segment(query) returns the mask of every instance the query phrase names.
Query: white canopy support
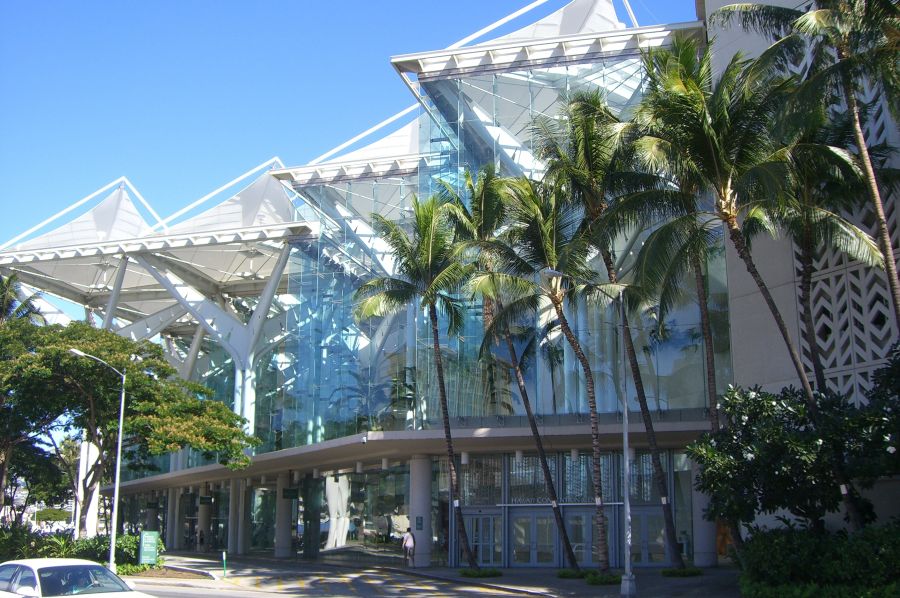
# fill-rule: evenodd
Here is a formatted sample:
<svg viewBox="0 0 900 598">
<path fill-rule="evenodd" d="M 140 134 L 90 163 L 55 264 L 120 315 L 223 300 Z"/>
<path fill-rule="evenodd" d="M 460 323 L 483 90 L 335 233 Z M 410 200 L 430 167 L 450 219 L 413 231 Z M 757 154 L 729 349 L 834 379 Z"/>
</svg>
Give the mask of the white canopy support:
<svg viewBox="0 0 900 598">
<path fill-rule="evenodd" d="M 115 331 L 119 335 L 135 341 L 147 339 L 151 338 L 186 314 L 188 310 L 182 304 L 176 304 L 163 309 L 140 320 Z"/>
<path fill-rule="evenodd" d="M 125 275 L 127 269 L 128 259 L 127 255 L 122 255 L 117 268 L 113 286 L 106 308 L 102 326 L 104 330 L 110 330 L 112 326 L 119 300 Z"/>
</svg>

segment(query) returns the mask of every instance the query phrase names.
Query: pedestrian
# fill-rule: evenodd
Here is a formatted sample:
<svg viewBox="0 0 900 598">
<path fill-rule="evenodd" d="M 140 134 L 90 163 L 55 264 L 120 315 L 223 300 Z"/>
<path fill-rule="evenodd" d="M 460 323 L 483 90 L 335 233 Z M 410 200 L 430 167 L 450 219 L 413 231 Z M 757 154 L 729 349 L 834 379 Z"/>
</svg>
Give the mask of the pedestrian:
<svg viewBox="0 0 900 598">
<path fill-rule="evenodd" d="M 203 530 L 199 530 L 198 537 L 198 549 L 201 553 L 205 551 L 204 540 L 204 532 Z"/>
<path fill-rule="evenodd" d="M 402 543 L 404 554 L 404 558 L 407 566 L 413 566 L 414 562 L 415 542 L 416 544 L 415 538 L 410 528 L 408 527 L 405 534 L 402 537 Z"/>
</svg>

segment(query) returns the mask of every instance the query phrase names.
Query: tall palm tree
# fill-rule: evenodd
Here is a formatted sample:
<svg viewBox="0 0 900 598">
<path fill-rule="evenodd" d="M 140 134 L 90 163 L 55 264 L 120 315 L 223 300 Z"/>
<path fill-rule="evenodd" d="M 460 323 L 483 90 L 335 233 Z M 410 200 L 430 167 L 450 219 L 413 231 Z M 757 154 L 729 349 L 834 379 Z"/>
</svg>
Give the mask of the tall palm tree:
<svg viewBox="0 0 900 598">
<path fill-rule="evenodd" d="M 812 111 L 797 142 L 791 146 L 792 185 L 790 198 L 772 211 L 773 220 L 791 239 L 798 250 L 800 266 L 799 299 L 805 334 L 817 389 L 826 393 L 827 387 L 813 319 L 811 293 L 817 251 L 823 245 L 842 252 L 852 259 L 871 266 L 882 267 L 884 260 L 877 244 L 870 236 L 843 217 L 840 213 L 856 206 L 858 197 L 865 194 L 865 182 L 859 171 L 856 160 L 842 148 L 847 146 L 847 128 L 837 123 L 828 123 L 824 111 Z M 757 220 L 751 219 L 744 224 L 745 231 L 754 225 Z"/>
<path fill-rule="evenodd" d="M 510 182 L 497 176 L 493 163 L 482 167 L 475 180 L 467 170 L 464 178 L 468 201 L 464 201 L 451 186 L 446 185 L 447 193 L 451 199 L 448 209 L 456 226 L 461 250 L 472 254 L 480 272 L 490 276 L 496 269 L 491 259 L 491 252 L 482 250 L 497 242 L 497 236 L 506 219 L 506 206 L 504 202 L 504 187 Z M 510 330 L 506 328 L 498 332 L 504 338 L 514 374 L 535 444 L 557 526 L 568 561 L 573 569 L 578 570 L 579 566 L 567 532 L 541 437 L 529 398 L 526 385 Z M 496 290 L 482 286 L 477 294 L 482 298 L 484 337 L 482 356 L 488 356 L 489 380 L 495 381 L 496 361 L 490 351 L 494 333 L 492 325 L 495 307 L 502 310 L 502 300 Z M 492 383 L 490 391 L 496 394 Z"/>
<path fill-rule="evenodd" d="M 586 231 L 581 227 L 585 212 L 580 204 L 568 200 L 564 191 L 551 185 L 520 179 L 507 185 L 506 200 L 510 227 L 504 234 L 505 244 L 494 243 L 483 248 L 491 252 L 498 271 L 473 277 L 473 288 L 488 295 L 497 292 L 488 288 L 500 289 L 500 294 L 508 301 L 494 317 L 491 329 L 506 331 L 516 322 L 532 313 L 545 314 L 548 307 L 552 310 L 562 332 L 580 364 L 584 378 L 591 430 L 593 464 L 592 473 L 596 510 L 595 520 L 598 569 L 609 570 L 609 554 L 606 519 L 602 492 L 601 449 L 595 385 L 590 363 L 566 315 L 567 306 L 575 306 L 579 300 L 603 302 L 615 295 L 616 286 L 598 284 L 587 262 L 590 245 Z"/>
<path fill-rule="evenodd" d="M 44 319 L 39 309 L 34 302 L 40 297 L 40 293 L 35 293 L 27 297 L 23 297 L 22 289 L 16 274 L 12 273 L 7 277 L 0 276 L 0 324 L 7 321 L 17 319 L 27 319 L 35 323 L 43 323 Z"/>
<path fill-rule="evenodd" d="M 502 188 L 505 182 L 497 174 L 493 164 L 486 164 L 474 178 L 469 170 L 464 172 L 463 186 L 468 203 L 457 193 L 455 188 L 445 181 L 441 181 L 447 201 L 448 214 L 455 227 L 458 240 L 480 242 L 492 240 L 505 219 L 505 206 L 502 200 Z M 490 352 L 483 356 L 487 377 L 487 396 L 499 415 L 500 403 L 497 385 L 497 365 Z M 487 331 L 492 321 L 494 310 L 493 299 L 487 295 L 482 298 L 482 316 L 483 330 Z M 487 260 L 488 255 L 480 255 L 480 267 L 490 270 L 490 264 Z"/>
<path fill-rule="evenodd" d="M 657 123 L 657 138 L 653 140 L 654 150 L 663 155 L 678 156 L 674 160 L 689 166 L 702 184 L 701 192 L 711 195 L 712 205 L 708 215 L 722 222 L 729 240 L 763 298 L 781 335 L 801 385 L 814 425 L 818 422 L 818 405 L 797 348 L 780 311 L 754 260 L 740 220 L 750 217 L 760 223 L 769 219 L 765 208 L 790 195 L 790 146 L 785 146 L 777 133 L 780 116 L 794 89 L 792 81 L 775 71 L 776 58 L 783 55 L 783 48 L 775 45 L 753 61 L 736 54 L 714 83 L 712 75 L 710 46 L 700 53 L 695 40 L 677 39 L 672 49 L 659 49 L 650 52 L 647 90 L 642 100 L 642 110 Z M 834 468 L 835 482 L 841 487 L 845 507 L 855 528 L 862 527 L 862 516 L 855 499 L 853 487 L 840 465 Z M 654 58 L 669 52 L 700 55 L 696 62 Z"/>
<path fill-rule="evenodd" d="M 733 4 L 720 8 L 713 16 L 715 21 L 726 23 L 736 19 L 744 28 L 777 38 L 785 36 L 801 36 L 808 40 L 811 63 L 804 85 L 814 98 L 809 105 L 815 105 L 836 91 L 844 100 L 851 123 L 855 149 L 865 176 L 866 190 L 875 213 L 878 241 L 882 252 L 892 299 L 895 321 L 900 327 L 900 287 L 892 244 L 876 173 L 863 130 L 859 94 L 868 85 L 873 86 L 886 98 L 888 106 L 896 118 L 900 119 L 900 7 L 895 0 L 816 0 L 814 9 L 808 11 L 753 3 Z"/>
<path fill-rule="evenodd" d="M 545 120 L 538 130 L 538 155 L 548 161 L 547 179 L 560 181 L 584 208 L 586 219 L 584 226 L 591 244 L 599 252 L 609 284 L 618 285 L 621 263 L 616 263 L 614 245 L 618 230 L 602 226 L 611 204 L 619 192 L 647 183 L 653 177 L 647 177 L 630 167 L 629 147 L 619 143 L 622 125 L 598 92 L 576 93 L 566 107 L 565 123 L 561 128 Z M 631 330 L 628 310 L 620 309 L 620 317 L 625 351 L 649 446 L 656 487 L 659 494 L 664 518 L 667 546 L 674 565 L 680 569 L 685 566 L 678 544 L 671 502 L 668 496 L 668 485 L 662 462 Z"/>
<path fill-rule="evenodd" d="M 479 568 L 470 546 L 459 500 L 459 482 L 452 436 L 440 341 L 438 311 L 448 319 L 448 334 L 454 334 L 462 327 L 464 315 L 463 308 L 456 294 L 471 271 L 470 267 L 464 266 L 455 256 L 453 230 L 448 221 L 446 205 L 439 197 L 433 196 L 422 202 L 415 197 L 412 202 L 413 214 L 412 229 L 409 234 L 397 223 L 377 214 L 372 215 L 374 229 L 389 246 L 394 257 L 397 276 L 376 278 L 361 285 L 355 293 L 355 314 L 358 319 L 383 316 L 400 311 L 416 302 L 427 311 L 430 323 L 440 406 L 448 460 L 451 496 L 458 535 L 464 557 L 471 568 Z"/>
</svg>

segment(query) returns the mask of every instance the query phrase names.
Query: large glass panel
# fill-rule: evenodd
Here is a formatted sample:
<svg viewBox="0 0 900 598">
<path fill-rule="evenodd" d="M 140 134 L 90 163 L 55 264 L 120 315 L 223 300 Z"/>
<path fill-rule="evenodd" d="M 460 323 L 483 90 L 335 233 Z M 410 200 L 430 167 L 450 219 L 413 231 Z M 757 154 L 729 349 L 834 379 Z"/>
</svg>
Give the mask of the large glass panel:
<svg viewBox="0 0 900 598">
<path fill-rule="evenodd" d="M 526 565 L 532 563 L 531 553 L 533 541 L 532 528 L 533 517 L 530 515 L 513 515 L 510 520 L 511 551 L 512 563 L 515 565 Z"/>
<path fill-rule="evenodd" d="M 685 453 L 681 452 L 673 452 L 674 504 L 674 515 L 677 538 L 683 555 L 688 559 L 693 559 L 692 508 L 692 478 L 691 465 Z"/>
<path fill-rule="evenodd" d="M 470 455 L 469 465 L 460 465 L 459 470 L 461 486 L 462 504 L 467 506 L 474 505 L 493 505 L 501 503 L 502 479 L 502 455 Z"/>
<path fill-rule="evenodd" d="M 593 464 L 592 455 L 580 452 L 573 461 L 571 453 L 565 453 L 563 457 L 565 466 L 565 482 L 560 496 L 563 503 L 594 503 Z M 601 457 L 601 472 L 602 494 L 604 501 L 610 501 L 614 499 L 613 488 L 619 486 L 613 478 L 613 455 L 605 452 Z"/>
<path fill-rule="evenodd" d="M 657 485 L 654 479 L 651 454 L 643 451 L 637 451 L 631 465 L 630 496 L 633 505 L 660 505 L 660 498 Z M 664 475 L 668 468 L 668 452 L 662 451 L 660 457 Z"/>
<path fill-rule="evenodd" d="M 274 487 L 259 487 L 251 489 L 250 515 L 251 519 L 250 524 L 251 537 L 250 544 L 251 550 L 268 551 L 274 547 L 275 527 L 274 523 L 275 515 L 276 492 Z"/>
<path fill-rule="evenodd" d="M 535 530 L 536 550 L 535 555 L 537 564 L 551 564 L 555 562 L 556 542 L 556 525 L 553 516 L 535 516 Z"/>
<path fill-rule="evenodd" d="M 515 504 L 548 504 L 550 499 L 540 461 L 537 455 L 524 455 L 521 460 L 511 459 L 509 480 L 510 488 L 510 503 Z M 554 484 L 558 488 L 558 462 L 555 454 L 549 454 L 548 459 L 548 464 Z"/>
<path fill-rule="evenodd" d="M 570 514 L 566 516 L 566 530 L 576 558 L 577 562 L 584 563 L 591 550 L 590 539 L 592 537 L 591 530 L 591 517 L 586 514 Z"/>
</svg>

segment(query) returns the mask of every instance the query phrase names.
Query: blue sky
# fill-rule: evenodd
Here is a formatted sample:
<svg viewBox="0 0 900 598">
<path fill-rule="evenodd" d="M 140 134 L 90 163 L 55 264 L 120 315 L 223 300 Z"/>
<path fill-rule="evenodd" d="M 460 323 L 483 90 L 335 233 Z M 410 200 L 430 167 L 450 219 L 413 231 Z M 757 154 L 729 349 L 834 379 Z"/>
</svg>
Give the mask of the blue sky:
<svg viewBox="0 0 900 598">
<path fill-rule="evenodd" d="M 411 104 L 414 100 L 388 62 L 391 55 L 440 49 L 526 5 L 528 0 L 353 0 L 320 2 L 268 0 L 44 1 L 10 0 L 0 3 L 0 182 L 0 242 L 6 241 L 118 177 L 125 174 L 163 217 L 276 154 L 289 165 L 303 164 Z M 640 25 L 694 20 L 694 0 L 631 0 Z M 497 34 L 513 30 L 564 5 L 566 0 L 550 0 L 527 16 L 497 30 Z M 626 13 L 615 0 L 620 19 L 626 21 Z"/>
</svg>

